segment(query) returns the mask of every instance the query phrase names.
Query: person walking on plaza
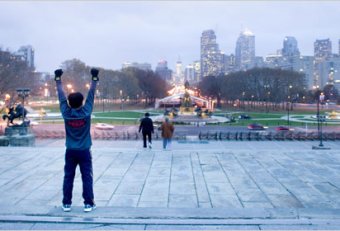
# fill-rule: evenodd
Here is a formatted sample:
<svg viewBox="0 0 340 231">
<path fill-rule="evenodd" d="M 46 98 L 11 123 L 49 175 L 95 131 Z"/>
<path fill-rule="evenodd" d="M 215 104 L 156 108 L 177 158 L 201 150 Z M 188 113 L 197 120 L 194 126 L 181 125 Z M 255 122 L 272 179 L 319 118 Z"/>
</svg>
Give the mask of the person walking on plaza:
<svg viewBox="0 0 340 231">
<path fill-rule="evenodd" d="M 151 118 L 149 118 L 150 114 L 149 113 L 145 113 L 145 117 L 141 120 L 139 128 L 139 132 L 143 131 L 142 132 L 143 138 L 143 147 L 146 148 L 147 148 L 147 142 L 146 138 L 148 137 L 148 146 L 151 150 L 152 146 L 152 133 L 154 133 L 154 131 L 153 122 Z"/>
<path fill-rule="evenodd" d="M 163 132 L 161 133 L 163 140 L 163 149 L 166 150 L 168 146 L 169 148 L 171 144 L 172 135 L 173 137 L 174 128 L 173 124 L 170 122 L 168 117 L 165 117 L 165 119 L 160 128 L 160 130 Z"/>
<path fill-rule="evenodd" d="M 64 93 L 62 85 L 61 77 L 63 73 L 62 69 L 55 70 L 55 78 L 57 89 L 61 112 L 64 120 L 66 136 L 66 147 L 64 173 L 63 188 L 63 196 L 62 205 L 63 211 L 67 212 L 71 211 L 73 184 L 77 165 L 79 165 L 82 178 L 83 187 L 83 191 L 82 195 L 84 199 L 84 212 L 90 212 L 96 208 L 94 200 L 93 185 L 93 174 L 91 149 L 92 143 L 90 132 L 91 124 L 91 115 L 93 108 L 96 86 L 99 79 L 98 76 L 99 71 L 95 68 L 91 69 L 92 81 L 84 106 L 83 101 L 84 97 L 80 92 L 76 92 L 69 94 L 67 100 Z"/>
</svg>

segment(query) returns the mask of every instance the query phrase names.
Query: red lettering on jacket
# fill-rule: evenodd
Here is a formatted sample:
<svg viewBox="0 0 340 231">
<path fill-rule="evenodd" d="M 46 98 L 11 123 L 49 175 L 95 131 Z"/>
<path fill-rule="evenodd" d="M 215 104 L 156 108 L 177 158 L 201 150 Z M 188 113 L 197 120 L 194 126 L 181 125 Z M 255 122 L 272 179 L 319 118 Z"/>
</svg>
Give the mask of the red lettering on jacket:
<svg viewBox="0 0 340 231">
<path fill-rule="evenodd" d="M 81 119 L 79 120 L 71 120 L 67 121 L 67 125 L 73 128 L 79 128 L 84 127 L 86 123 L 85 119 Z"/>
</svg>

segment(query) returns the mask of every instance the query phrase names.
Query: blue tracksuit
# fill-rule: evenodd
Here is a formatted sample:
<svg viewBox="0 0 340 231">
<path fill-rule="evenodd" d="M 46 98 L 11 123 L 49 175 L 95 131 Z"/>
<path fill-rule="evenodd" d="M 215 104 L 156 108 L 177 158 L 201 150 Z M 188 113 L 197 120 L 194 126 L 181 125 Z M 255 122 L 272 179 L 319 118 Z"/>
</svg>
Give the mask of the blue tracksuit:
<svg viewBox="0 0 340 231">
<path fill-rule="evenodd" d="M 63 204 L 72 204 L 72 191 L 76 168 L 79 163 L 83 184 L 83 193 L 84 203 L 92 205 L 94 204 L 93 184 L 93 179 L 92 158 L 90 150 L 92 143 L 90 131 L 91 127 L 91 115 L 94 103 L 94 97 L 97 81 L 92 81 L 85 103 L 82 107 L 76 109 L 72 108 L 68 105 L 66 97 L 63 90 L 61 81 L 56 81 L 61 113 L 64 119 L 66 135 L 66 150 L 65 159 L 63 191 Z"/>
</svg>

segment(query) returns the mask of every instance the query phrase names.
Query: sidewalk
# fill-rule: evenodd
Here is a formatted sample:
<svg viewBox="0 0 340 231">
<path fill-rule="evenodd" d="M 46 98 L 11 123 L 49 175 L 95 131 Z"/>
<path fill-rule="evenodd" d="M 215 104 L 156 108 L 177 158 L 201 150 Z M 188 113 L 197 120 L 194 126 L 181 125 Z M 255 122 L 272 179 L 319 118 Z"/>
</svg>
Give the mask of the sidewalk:
<svg viewBox="0 0 340 231">
<path fill-rule="evenodd" d="M 255 141 L 201 142 L 197 141 L 173 142 L 172 151 L 162 151 L 161 141 L 154 142 L 152 150 L 142 148 L 142 141 L 105 141 L 95 140 L 93 145 L 94 187 L 97 210 L 89 214 L 82 212 L 81 183 L 79 169 L 75 180 L 73 200 L 73 210 L 69 213 L 62 212 L 61 208 L 64 155 L 64 140 L 37 140 L 36 147 L 0 147 L 0 161 L 4 164 L 0 165 L 0 229 L 204 229 L 340 229 L 340 142 L 327 142 L 323 143 L 332 150 L 312 150 L 313 145 L 317 146 L 319 142 L 295 142 Z"/>
</svg>

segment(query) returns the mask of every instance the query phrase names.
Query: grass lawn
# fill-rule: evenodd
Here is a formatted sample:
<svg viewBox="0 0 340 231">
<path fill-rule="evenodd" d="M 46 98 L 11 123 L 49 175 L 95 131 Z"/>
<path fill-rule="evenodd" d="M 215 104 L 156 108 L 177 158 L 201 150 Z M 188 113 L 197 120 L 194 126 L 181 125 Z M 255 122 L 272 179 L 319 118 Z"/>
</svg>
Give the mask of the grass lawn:
<svg viewBox="0 0 340 231">
<path fill-rule="evenodd" d="M 118 110 L 107 111 L 103 112 L 99 110 L 95 110 L 93 113 L 92 123 L 105 123 L 117 125 L 135 125 L 139 124 L 139 119 L 143 117 L 147 110 L 151 115 L 156 115 L 163 114 L 164 110 L 158 109 L 152 109 L 154 110 L 146 109 L 136 108 L 129 110 L 124 110 L 116 109 Z M 252 118 L 249 120 L 238 120 L 234 123 L 229 123 L 221 124 L 219 125 L 232 126 L 246 126 L 251 123 L 259 123 L 265 126 L 272 126 L 287 125 L 287 120 L 280 117 L 287 116 L 287 111 L 265 113 L 267 112 L 257 112 L 239 111 L 235 112 L 225 111 L 217 111 L 212 115 L 220 116 L 233 115 L 237 120 L 239 115 L 246 114 Z M 299 119 L 303 119 L 304 115 L 315 115 L 315 112 L 311 111 L 299 111 L 295 110 L 290 112 L 290 116 Z M 55 104 L 53 105 L 49 105 L 42 107 L 41 106 L 31 107 L 36 110 L 40 110 L 42 108 L 48 112 L 59 112 L 59 105 Z M 298 122 L 290 121 L 290 126 L 305 126 L 305 122 Z M 62 121 L 46 119 L 46 121 L 42 120 L 39 122 L 48 123 L 62 123 Z M 308 125 L 316 125 L 316 121 L 315 123 Z M 337 126 L 335 125 L 327 124 L 330 126 Z M 310 120 L 306 119 L 306 121 L 314 121 Z M 320 113 L 324 114 L 324 111 Z"/>
<path fill-rule="evenodd" d="M 128 111 L 113 111 L 111 112 L 96 112 L 92 113 L 96 116 L 101 117 L 115 117 L 130 118 L 134 118 L 136 119 L 144 116 L 144 113 L 140 112 Z"/>
</svg>

